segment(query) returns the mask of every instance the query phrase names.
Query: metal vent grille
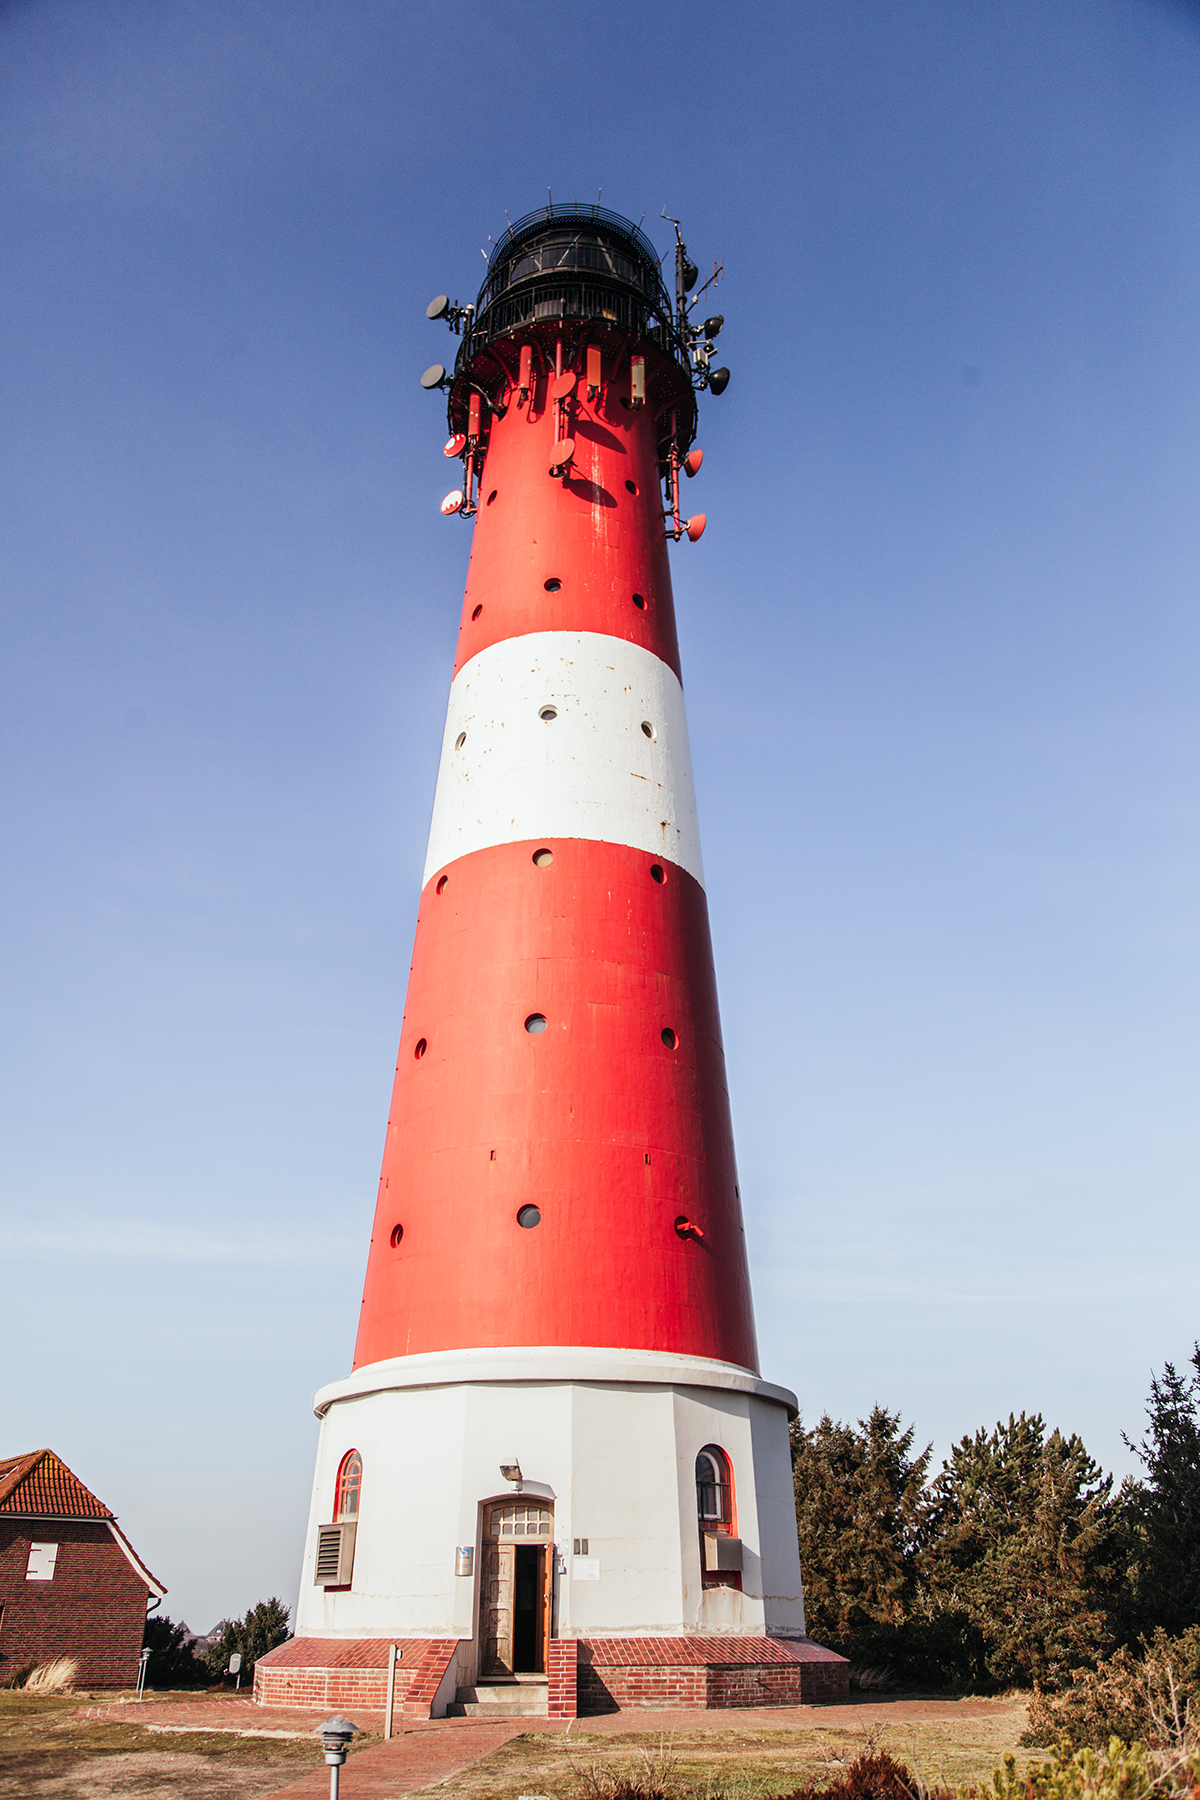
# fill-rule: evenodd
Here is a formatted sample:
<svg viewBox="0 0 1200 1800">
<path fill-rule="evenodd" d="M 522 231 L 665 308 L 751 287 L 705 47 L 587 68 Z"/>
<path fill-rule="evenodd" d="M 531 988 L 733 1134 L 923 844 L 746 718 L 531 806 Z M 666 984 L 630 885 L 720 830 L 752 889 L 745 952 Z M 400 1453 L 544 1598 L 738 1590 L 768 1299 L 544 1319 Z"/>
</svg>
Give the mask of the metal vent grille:
<svg viewBox="0 0 1200 1800">
<path fill-rule="evenodd" d="M 320 1527 L 315 1564 L 314 1585 L 341 1586 L 349 1584 L 353 1563 L 355 1524 L 333 1524 Z"/>
</svg>

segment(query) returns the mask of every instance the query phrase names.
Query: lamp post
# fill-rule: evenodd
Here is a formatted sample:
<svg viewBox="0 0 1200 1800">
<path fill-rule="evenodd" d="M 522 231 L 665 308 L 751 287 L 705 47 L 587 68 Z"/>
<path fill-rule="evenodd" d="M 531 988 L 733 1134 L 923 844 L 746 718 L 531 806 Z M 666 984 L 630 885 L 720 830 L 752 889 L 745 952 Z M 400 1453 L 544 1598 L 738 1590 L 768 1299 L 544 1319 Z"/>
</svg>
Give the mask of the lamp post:
<svg viewBox="0 0 1200 1800">
<path fill-rule="evenodd" d="M 354 1733 L 360 1729 L 342 1715 L 336 1715 L 317 1728 L 325 1756 L 326 1763 L 330 1768 L 330 1800 L 338 1800 L 340 1767 L 345 1762 L 349 1743 Z"/>
</svg>

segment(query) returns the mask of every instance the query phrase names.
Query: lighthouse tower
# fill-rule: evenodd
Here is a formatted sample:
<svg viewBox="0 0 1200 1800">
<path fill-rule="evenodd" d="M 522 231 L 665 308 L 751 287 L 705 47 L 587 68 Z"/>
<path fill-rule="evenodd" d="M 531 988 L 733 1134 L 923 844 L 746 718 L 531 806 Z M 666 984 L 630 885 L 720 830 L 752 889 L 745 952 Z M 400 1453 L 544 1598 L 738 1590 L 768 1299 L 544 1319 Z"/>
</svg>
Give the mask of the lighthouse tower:
<svg viewBox="0 0 1200 1800">
<path fill-rule="evenodd" d="M 788 1436 L 795 1397 L 760 1378 L 717 1002 L 667 545 L 702 533 L 704 516 L 681 517 L 679 479 L 695 473 L 697 393 L 729 381 L 710 365 L 720 318 L 693 325 L 688 297 L 698 278 L 677 230 L 675 301 L 664 290 L 658 254 L 638 227 L 607 212 L 547 207 L 511 226 L 494 250 L 475 306 L 431 305 L 462 337 L 452 374 L 435 364 L 424 385 L 448 389 L 451 457 L 463 472 L 442 510 L 474 519 L 472 544 L 353 1369 L 315 1396 L 321 1434 L 294 1641 L 258 1664 L 259 1697 L 369 1706 L 390 1678 L 396 1706 L 426 1714 L 496 1703 L 497 1691 L 555 1714 L 661 1701 L 757 1704 L 844 1692 L 845 1663 L 806 1641 Z"/>
</svg>

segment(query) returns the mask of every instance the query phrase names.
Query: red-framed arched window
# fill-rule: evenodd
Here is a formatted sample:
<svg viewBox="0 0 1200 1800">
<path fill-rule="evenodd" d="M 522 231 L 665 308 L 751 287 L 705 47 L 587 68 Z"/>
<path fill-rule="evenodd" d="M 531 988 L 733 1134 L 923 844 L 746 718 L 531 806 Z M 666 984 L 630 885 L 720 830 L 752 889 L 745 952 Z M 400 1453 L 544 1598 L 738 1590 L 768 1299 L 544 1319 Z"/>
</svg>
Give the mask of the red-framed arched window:
<svg viewBox="0 0 1200 1800">
<path fill-rule="evenodd" d="M 334 1517 L 336 1522 L 355 1522 L 358 1516 L 362 1477 L 362 1459 L 358 1450 L 350 1450 L 343 1459 L 339 1469 Z"/>
<path fill-rule="evenodd" d="M 733 1490 L 731 1466 L 727 1454 L 717 1446 L 709 1444 L 697 1454 L 695 1474 L 696 1480 L 698 1522 L 702 1530 L 732 1534 L 734 1529 Z"/>
</svg>

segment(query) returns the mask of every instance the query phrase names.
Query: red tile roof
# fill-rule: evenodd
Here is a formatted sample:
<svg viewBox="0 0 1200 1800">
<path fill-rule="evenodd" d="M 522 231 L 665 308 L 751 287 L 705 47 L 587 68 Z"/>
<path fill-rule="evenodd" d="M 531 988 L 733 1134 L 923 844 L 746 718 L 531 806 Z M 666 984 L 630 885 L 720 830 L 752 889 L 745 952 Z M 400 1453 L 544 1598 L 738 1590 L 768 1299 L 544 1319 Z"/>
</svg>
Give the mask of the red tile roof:
<svg viewBox="0 0 1200 1800">
<path fill-rule="evenodd" d="M 43 1449 L 14 1457 L 0 1458 L 0 1514 L 49 1519 L 80 1518 L 103 1521 L 138 1574 L 145 1579 L 149 1590 L 162 1596 L 168 1591 L 142 1562 L 116 1523 L 115 1514 L 93 1495 L 51 1450 Z"/>
<path fill-rule="evenodd" d="M 78 1479 L 50 1449 L 44 1449 L 0 1461 L 0 1513 L 45 1517 L 78 1517 L 112 1520 L 113 1514 Z"/>
<path fill-rule="evenodd" d="M 843 1662 L 847 1659 L 809 1640 L 777 1639 L 766 1636 L 715 1636 L 682 1634 L 668 1637 L 590 1638 L 582 1640 L 584 1660 L 599 1666 L 686 1666 L 701 1665 L 728 1666 L 807 1662 Z"/>
</svg>

